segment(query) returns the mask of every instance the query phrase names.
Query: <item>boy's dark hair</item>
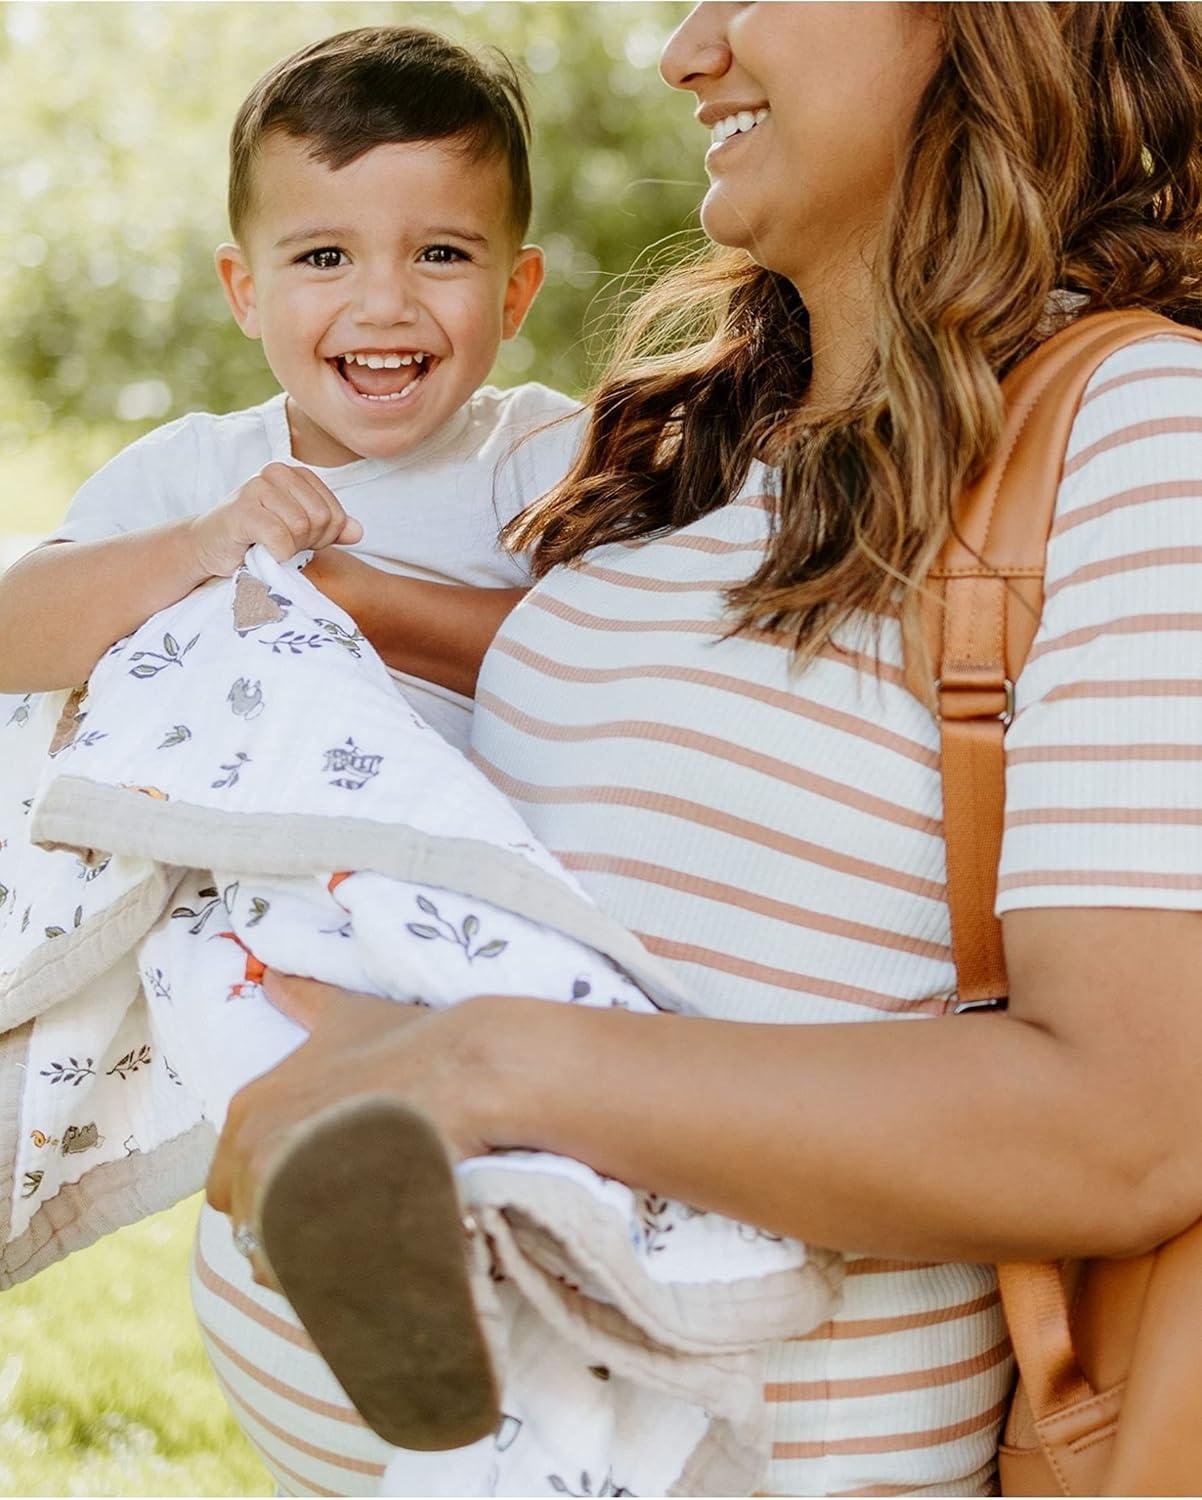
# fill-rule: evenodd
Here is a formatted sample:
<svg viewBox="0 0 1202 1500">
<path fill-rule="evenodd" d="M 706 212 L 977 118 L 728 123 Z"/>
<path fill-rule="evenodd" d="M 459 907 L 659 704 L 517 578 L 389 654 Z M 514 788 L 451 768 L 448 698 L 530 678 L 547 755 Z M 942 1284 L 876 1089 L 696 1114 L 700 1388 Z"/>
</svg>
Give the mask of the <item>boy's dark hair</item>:
<svg viewBox="0 0 1202 1500">
<path fill-rule="evenodd" d="M 511 217 L 521 239 L 528 226 L 531 209 L 529 161 L 530 119 L 520 80 L 513 63 L 498 49 L 489 49 L 487 61 L 436 33 L 422 28 L 391 26 L 346 31 L 313 43 L 277 63 L 257 81 L 240 109 L 231 133 L 228 208 L 232 233 L 238 238 L 253 206 L 255 164 L 263 138 L 276 130 L 311 143 L 311 156 L 337 171 L 377 145 L 460 137 L 469 156 L 502 156 L 508 167 L 511 189 Z"/>
</svg>

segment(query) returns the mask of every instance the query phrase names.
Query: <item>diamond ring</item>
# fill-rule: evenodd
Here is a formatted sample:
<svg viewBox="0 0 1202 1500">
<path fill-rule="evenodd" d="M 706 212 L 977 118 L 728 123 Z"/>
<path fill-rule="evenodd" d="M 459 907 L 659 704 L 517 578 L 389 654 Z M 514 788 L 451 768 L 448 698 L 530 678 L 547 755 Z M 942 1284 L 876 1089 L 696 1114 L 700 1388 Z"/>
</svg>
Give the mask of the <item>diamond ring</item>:
<svg viewBox="0 0 1202 1500">
<path fill-rule="evenodd" d="M 241 1254 L 249 1259 L 258 1254 L 262 1247 L 258 1237 L 247 1222 L 240 1222 L 233 1228 L 233 1241 L 236 1248 Z"/>
</svg>

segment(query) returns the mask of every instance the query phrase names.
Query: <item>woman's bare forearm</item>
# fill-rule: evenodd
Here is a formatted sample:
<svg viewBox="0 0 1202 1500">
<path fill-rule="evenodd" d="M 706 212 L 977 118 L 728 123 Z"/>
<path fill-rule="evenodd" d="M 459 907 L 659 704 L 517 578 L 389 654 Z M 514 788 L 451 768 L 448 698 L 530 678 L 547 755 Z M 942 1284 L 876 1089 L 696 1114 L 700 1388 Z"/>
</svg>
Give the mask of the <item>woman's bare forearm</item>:
<svg viewBox="0 0 1202 1500">
<path fill-rule="evenodd" d="M 765 1025 L 516 1002 L 524 1011 L 493 1044 L 502 1059 L 496 1121 L 482 1126 L 490 1140 L 575 1155 L 603 1173 L 814 1242 L 902 1258 L 978 1260 L 1136 1253 L 1186 1227 L 1202 1214 L 1202 1098 L 1195 1079 L 1202 1034 L 1195 990 L 1202 963 L 1202 922 L 1189 911 L 1044 909 L 1010 913 L 1003 922 L 1012 989 L 1010 1013 L 875 1024 Z"/>
<path fill-rule="evenodd" d="M 188 519 L 94 542 L 61 542 L 37 548 L 0 575 L 0 692 L 31 692 L 74 687 L 87 680 L 99 659 L 115 642 L 136 629 L 153 614 L 183 598 L 209 576 L 196 557 Z"/>
<path fill-rule="evenodd" d="M 575 1156 L 604 1174 L 804 1240 L 891 1257 L 975 1261 L 1053 1257 L 1112 1245 L 1116 1252 L 1137 1248 L 1124 1238 L 1139 1230 L 1120 1215 L 1132 1192 L 1121 1158 L 1101 1152 L 1071 1105 L 1049 1109 L 1049 1101 L 1079 1098 L 1062 1046 L 1044 1032 L 1006 1017 L 947 1018 L 908 1024 L 788 1026 L 653 1016 L 524 1002 L 526 1011 L 513 1019 L 529 1050 L 502 1091 L 496 1141 Z"/>
</svg>

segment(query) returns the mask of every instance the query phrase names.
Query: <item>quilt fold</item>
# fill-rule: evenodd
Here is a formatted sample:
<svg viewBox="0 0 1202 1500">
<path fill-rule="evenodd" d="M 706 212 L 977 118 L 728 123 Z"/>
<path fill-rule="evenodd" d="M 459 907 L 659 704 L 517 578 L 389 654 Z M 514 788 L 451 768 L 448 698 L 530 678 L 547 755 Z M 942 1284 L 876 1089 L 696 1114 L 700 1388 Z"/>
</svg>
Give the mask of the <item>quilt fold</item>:
<svg viewBox="0 0 1202 1500">
<path fill-rule="evenodd" d="M 596 907 L 480 773 L 417 717 L 354 624 L 297 572 L 255 547 L 233 580 L 214 580 L 110 649 L 85 690 L 0 702 L 0 1046 L 0 1212 L 5 1218 L 0 1274 L 6 1283 L 198 1188 L 232 1093 L 288 1055 L 305 1035 L 269 1005 L 257 985 L 264 965 L 396 999 L 444 1007 L 475 994 L 530 994 L 561 1003 L 698 1013 L 693 1000 L 666 966 Z M 765 1344 L 806 1334 L 833 1311 L 842 1273 L 842 1258 L 604 1178 L 582 1164 L 537 1152 L 503 1152 L 459 1165 L 460 1200 L 487 1232 L 475 1241 L 475 1290 L 503 1382 L 506 1436 L 446 1455 L 395 1454 L 383 1493 L 562 1493 L 566 1474 L 604 1475 L 612 1493 L 724 1493 L 754 1488 L 767 1452 L 759 1357 Z"/>
</svg>

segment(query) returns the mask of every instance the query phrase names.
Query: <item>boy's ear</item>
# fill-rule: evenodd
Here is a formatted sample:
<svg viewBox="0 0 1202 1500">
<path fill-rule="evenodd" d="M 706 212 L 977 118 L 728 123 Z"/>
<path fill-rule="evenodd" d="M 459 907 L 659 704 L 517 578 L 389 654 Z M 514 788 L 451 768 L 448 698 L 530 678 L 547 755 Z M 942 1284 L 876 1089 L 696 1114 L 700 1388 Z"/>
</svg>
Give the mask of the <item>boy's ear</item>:
<svg viewBox="0 0 1202 1500">
<path fill-rule="evenodd" d="M 215 265 L 227 302 L 240 329 L 248 338 L 257 339 L 261 336 L 253 277 L 244 253 L 238 245 L 231 243 L 222 243 L 215 252 Z"/>
<path fill-rule="evenodd" d="M 545 269 L 543 252 L 538 246 L 526 245 L 519 250 L 507 283 L 503 308 L 503 339 L 510 339 L 517 334 L 534 299 L 544 279 Z"/>
</svg>

